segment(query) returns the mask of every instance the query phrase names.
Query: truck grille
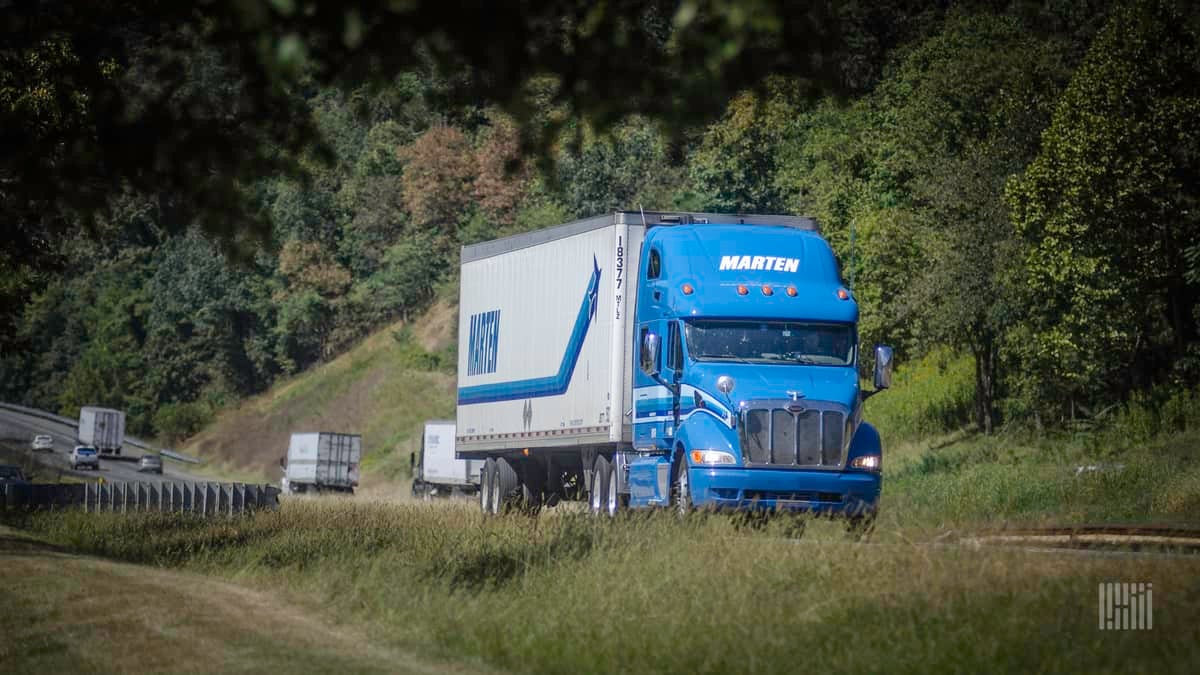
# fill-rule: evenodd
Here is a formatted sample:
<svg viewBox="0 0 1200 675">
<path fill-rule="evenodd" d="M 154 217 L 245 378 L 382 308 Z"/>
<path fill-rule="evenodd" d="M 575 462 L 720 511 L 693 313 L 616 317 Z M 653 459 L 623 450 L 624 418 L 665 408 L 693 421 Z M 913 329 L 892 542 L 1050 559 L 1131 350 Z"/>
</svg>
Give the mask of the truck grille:
<svg viewBox="0 0 1200 675">
<path fill-rule="evenodd" d="M 744 458 L 748 465 L 829 468 L 841 468 L 844 462 L 843 449 L 846 416 L 842 410 L 799 406 L 794 404 L 786 407 L 746 407 L 742 413 L 741 435 Z"/>
</svg>

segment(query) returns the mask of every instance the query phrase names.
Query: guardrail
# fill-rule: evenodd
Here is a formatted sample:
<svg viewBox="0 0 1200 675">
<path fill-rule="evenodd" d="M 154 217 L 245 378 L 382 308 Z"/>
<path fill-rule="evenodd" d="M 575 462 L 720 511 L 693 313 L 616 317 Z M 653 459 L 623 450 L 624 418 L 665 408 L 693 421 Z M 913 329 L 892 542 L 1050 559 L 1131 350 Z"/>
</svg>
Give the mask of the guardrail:
<svg viewBox="0 0 1200 675">
<path fill-rule="evenodd" d="M 77 420 L 65 417 L 48 412 L 8 403 L 0 403 L 0 408 L 24 415 L 75 427 L 79 426 Z M 123 440 L 130 445 L 154 452 L 178 461 L 194 464 L 202 464 L 203 460 L 169 449 L 156 447 L 134 437 L 126 435 Z"/>
<path fill-rule="evenodd" d="M 81 509 L 86 512 L 180 512 L 207 516 L 230 515 L 278 509 L 280 489 L 274 486 L 233 483 L 163 481 L 159 482 L 117 482 L 64 484 L 0 483 L 0 511 L 56 510 Z"/>
</svg>

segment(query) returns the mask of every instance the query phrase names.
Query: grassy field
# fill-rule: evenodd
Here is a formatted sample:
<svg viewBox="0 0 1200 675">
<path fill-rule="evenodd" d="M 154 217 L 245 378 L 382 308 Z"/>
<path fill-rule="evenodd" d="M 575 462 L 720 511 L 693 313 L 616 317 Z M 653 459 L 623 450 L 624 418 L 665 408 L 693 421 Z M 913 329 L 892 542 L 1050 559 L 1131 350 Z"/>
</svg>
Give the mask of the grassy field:
<svg viewBox="0 0 1200 675">
<path fill-rule="evenodd" d="M 233 521 L 207 522 L 176 517 L 63 514 L 40 516 L 22 525 L 27 535 L 73 552 L 138 565 L 150 575 L 171 571 L 189 580 L 261 592 L 263 603 L 314 614 L 386 652 L 518 672 L 789 672 L 808 667 L 830 672 L 1193 672 L 1200 661 L 1200 560 L 1196 558 L 1116 558 L 937 545 L 935 531 L 881 529 L 870 543 L 851 543 L 834 523 L 811 522 L 803 539 L 788 538 L 783 522 L 753 530 L 726 516 L 697 517 L 681 524 L 667 513 L 600 523 L 578 513 L 560 512 L 536 519 L 514 516 L 486 521 L 467 504 L 430 506 L 332 500 L 292 500 L 281 511 Z M 1098 631 L 1097 584 L 1108 580 L 1154 583 L 1154 630 L 1149 632 Z M 22 578 L 5 583 L 22 615 L 39 612 L 39 590 Z M 48 652 L 9 651 L 11 671 L 64 664 Z M 9 618 L 5 635 L 42 635 L 55 620 L 41 618 L 33 629 Z M 253 665 L 289 664 L 260 643 Z M 168 629 L 142 620 L 143 633 L 160 637 Z M 329 659 L 305 662 L 300 670 L 326 670 Z M 350 661 L 345 670 L 372 670 L 370 663 Z M 360 651 L 330 642 L 350 657 Z M 148 594 L 140 602 L 166 602 Z"/>
<path fill-rule="evenodd" d="M 372 337 L 354 354 L 247 405 L 204 437 L 232 439 L 258 422 L 277 434 L 298 420 L 320 420 L 329 409 L 358 416 L 377 446 L 372 459 L 377 485 L 354 499 L 287 499 L 279 512 L 210 522 L 178 516 L 60 513 L 21 517 L 0 531 L 0 635 L 14 638 L 0 648 L 0 671 L 223 670 L 378 671 L 645 672 L 784 673 L 806 668 L 837 672 L 1195 672 L 1200 666 L 1200 556 L 1117 556 L 980 547 L 958 543 L 972 531 L 1028 523 L 1200 522 L 1200 412 L 1194 392 L 1176 392 L 1122 406 L 1101 422 L 1053 434 L 1011 427 L 991 437 L 974 433 L 966 423 L 963 389 L 970 387 L 969 361 L 938 354 L 898 372 L 896 389 L 869 400 L 867 414 L 885 436 L 884 490 L 878 527 L 868 543 L 853 541 L 837 522 L 809 521 L 799 539 L 795 521 L 776 520 L 757 528 L 725 515 L 699 515 L 682 523 L 667 513 L 639 514 L 604 523 L 565 506 L 532 518 L 514 515 L 485 521 L 471 502 L 399 503 L 402 486 L 390 480 L 407 461 L 395 448 L 422 418 L 445 414 L 452 382 L 444 372 L 414 366 L 431 355 L 424 336 Z M 1154 589 L 1154 630 L 1147 632 L 1099 631 L 1097 585 L 1104 582 L 1151 582 Z M 161 646 L 127 665 L 128 649 L 110 626 L 128 626 Z M 422 376 L 446 389 L 401 414 L 389 402 L 410 396 Z M 364 385 L 378 368 L 386 372 L 371 389 Z"/>
<path fill-rule="evenodd" d="M 143 566 L 78 555 L 25 534 L 0 527 L 0 596 L 4 609 L 0 616 L 0 671 L 7 673 L 84 672 L 262 672 L 269 669 L 310 672 L 445 673 L 475 670 L 430 661 L 370 640 L 359 631 L 340 626 L 308 608 L 286 602 L 279 595 L 189 572 Z"/>
</svg>

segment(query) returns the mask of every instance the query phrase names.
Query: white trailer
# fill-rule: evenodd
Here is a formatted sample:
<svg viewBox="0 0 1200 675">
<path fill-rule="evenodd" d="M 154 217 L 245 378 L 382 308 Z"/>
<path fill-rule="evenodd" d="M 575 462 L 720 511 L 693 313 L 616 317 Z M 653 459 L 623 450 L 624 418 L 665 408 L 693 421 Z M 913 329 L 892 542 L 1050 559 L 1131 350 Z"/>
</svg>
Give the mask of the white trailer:
<svg viewBox="0 0 1200 675">
<path fill-rule="evenodd" d="M 79 425 L 77 434 L 80 445 L 95 447 L 98 453 L 104 455 L 120 455 L 122 450 L 125 427 L 125 415 L 122 411 L 90 406 L 85 406 L 80 409 Z"/>
<path fill-rule="evenodd" d="M 553 504 L 561 498 L 583 499 L 591 485 L 596 458 L 629 446 L 632 439 L 632 384 L 635 350 L 632 315 L 636 302 L 636 277 L 646 226 L 668 222 L 670 214 L 618 212 L 512 237 L 463 247 L 461 257 L 456 446 L 459 458 L 486 460 L 479 492 L 484 511 L 495 512 L 508 495 L 526 493 L 525 503 Z"/>
<path fill-rule="evenodd" d="M 352 492 L 358 484 L 362 452 L 361 435 L 326 432 L 292 433 L 287 455 L 282 462 L 284 473 L 281 483 L 284 492 L 293 494 L 297 493 L 329 491 Z"/>
<path fill-rule="evenodd" d="M 455 449 L 455 421 L 427 421 L 424 426 L 420 450 L 413 457 L 413 495 L 417 497 L 447 496 L 457 494 L 473 494 L 478 488 L 483 460 L 457 459 Z"/>
<path fill-rule="evenodd" d="M 510 238 L 464 247 L 462 254 L 458 366 L 457 449 L 465 457 L 484 451 L 627 443 L 631 438 L 630 399 L 634 347 L 626 321 L 634 305 L 632 280 L 644 231 L 638 214 L 616 213 Z"/>
</svg>

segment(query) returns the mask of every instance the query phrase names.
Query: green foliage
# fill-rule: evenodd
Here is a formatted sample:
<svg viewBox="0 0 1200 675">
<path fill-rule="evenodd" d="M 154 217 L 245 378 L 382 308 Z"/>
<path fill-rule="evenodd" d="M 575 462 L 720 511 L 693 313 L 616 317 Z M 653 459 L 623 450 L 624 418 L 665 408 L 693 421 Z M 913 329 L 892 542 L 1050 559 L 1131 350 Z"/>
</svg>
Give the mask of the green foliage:
<svg viewBox="0 0 1200 675">
<path fill-rule="evenodd" d="M 439 27 L 438 6 L 365 6 L 356 21 L 320 3 L 309 12 L 283 2 L 235 20 L 227 1 L 184 16 L 162 7 L 136 12 L 126 3 L 105 3 L 108 14 L 48 12 L 43 32 L 13 33 L 13 49 L 0 49 L 0 132 L 15 150 L 0 163 L 0 207 L 15 220 L 18 245 L 0 256 L 0 391 L 4 399 L 63 410 L 101 402 L 126 409 L 137 433 L 182 429 L 175 406 L 209 406 L 261 392 L 280 376 L 321 364 L 390 320 L 412 317 L 435 296 L 453 298 L 459 246 L 624 207 L 791 212 L 817 216 L 860 306 L 862 344 L 891 343 L 918 373 L 932 360 L 947 363 L 954 383 L 904 404 L 898 390 L 870 401 L 890 433 L 904 439 L 963 426 L 964 399 L 976 425 L 1054 426 L 1167 383 L 1178 387 L 1200 378 L 1200 228 L 1197 224 L 1197 13 L 1169 0 L 1136 0 L 1112 14 L 1104 2 L 1019 4 L 998 15 L 967 5 L 947 11 L 887 3 L 794 11 L 776 3 L 607 4 L 597 8 L 535 3 L 516 15 L 487 13 L 488 41 L 456 42 L 476 29 L 456 21 L 433 42 L 410 21 L 423 17 Z M 403 358 L 412 368 L 451 369 L 453 361 L 406 341 Z M 157 144 L 125 143 L 129 157 L 113 155 L 108 139 L 129 138 L 129 128 Z M 159 42 L 137 37 L 165 18 L 177 19 Z M 95 45 L 68 29 L 90 18 Z M 855 97 L 820 97 L 833 79 Z M 538 156 L 558 160 L 551 173 L 533 171 Z M 232 264 L 220 252 L 238 242 L 247 245 Z M 497 59 L 519 43 L 521 59 Z M 65 236 L 90 221 L 89 236 Z M 974 383 L 963 395 L 959 375 Z"/>
<path fill-rule="evenodd" d="M 444 262 L 437 257 L 432 237 L 418 235 L 388 248 L 383 256 L 380 269 L 355 287 L 350 300 L 361 306 L 371 320 L 369 325 L 377 324 L 386 318 L 399 315 L 407 316 L 415 309 L 422 307 L 431 296 L 435 282 L 444 272 Z"/>
<path fill-rule="evenodd" d="M 399 365 L 403 368 L 421 371 L 442 371 L 453 373 L 457 366 L 457 347 L 451 346 L 444 350 L 435 352 L 427 350 L 413 338 L 411 330 L 407 325 L 391 333 L 392 337 L 398 346 L 397 357 Z"/>
<path fill-rule="evenodd" d="M 665 200 L 679 182 L 678 170 L 670 164 L 666 139 L 653 126 L 644 120 L 634 119 L 605 135 L 587 142 L 578 152 L 566 152 L 559 160 L 557 168 L 563 203 L 574 218 L 583 218 L 623 209 L 650 209 L 665 208 L 659 200 Z"/>
<path fill-rule="evenodd" d="M 782 210 L 783 198 L 777 185 L 776 174 L 779 169 L 779 155 L 769 150 L 777 147 L 788 134 L 795 118 L 794 112 L 801 100 L 797 88 L 779 81 L 771 83 L 768 95 L 759 98 L 745 93 L 730 102 L 722 119 L 707 129 L 699 146 L 691 155 L 689 164 L 691 187 L 703 200 L 703 210 L 724 213 L 777 213 Z"/>
<path fill-rule="evenodd" d="M 942 349 L 933 352 L 916 361 L 903 364 L 896 369 L 892 388 L 874 396 L 866 402 L 865 419 L 875 425 L 886 444 L 937 436 L 960 429 L 970 423 L 973 398 L 973 363 L 969 356 Z"/>
<path fill-rule="evenodd" d="M 154 427 L 166 443 L 174 444 L 192 435 L 200 430 L 212 420 L 212 413 L 208 406 L 200 402 L 172 403 L 160 406 L 154 414 Z"/>
<path fill-rule="evenodd" d="M 1163 377 L 1164 371 L 1196 341 L 1197 287 L 1189 281 L 1187 251 L 1200 241 L 1200 224 L 1194 208 L 1200 171 L 1200 137 L 1195 122 L 1200 112 L 1200 30 L 1194 14 L 1171 2 L 1147 0 L 1132 3 L 1116 12 L 1094 42 L 1059 103 L 1037 160 L 1009 186 L 1008 197 L 1018 232 L 1028 249 L 1023 261 L 1024 314 L 1011 351 L 1020 362 L 1019 396 L 1044 403 L 1053 416 L 1065 417 L 1067 402 L 1109 400 Z"/>
<path fill-rule="evenodd" d="M 1037 151 L 1039 133 L 1048 124 L 1051 104 L 1066 77 L 1058 44 L 1032 37 L 1012 18 L 978 14 L 951 16 L 940 32 L 907 51 L 894 71 L 873 95 L 877 118 L 884 122 L 873 131 L 881 137 L 883 162 L 909 193 L 917 226 L 912 231 L 921 261 L 902 297 L 924 339 L 968 350 L 976 360 L 975 416 L 978 427 L 991 432 L 999 390 L 1001 341 L 1017 310 L 1011 281 L 1018 245 L 1001 197 L 1005 181 L 1029 162 Z"/>
</svg>

